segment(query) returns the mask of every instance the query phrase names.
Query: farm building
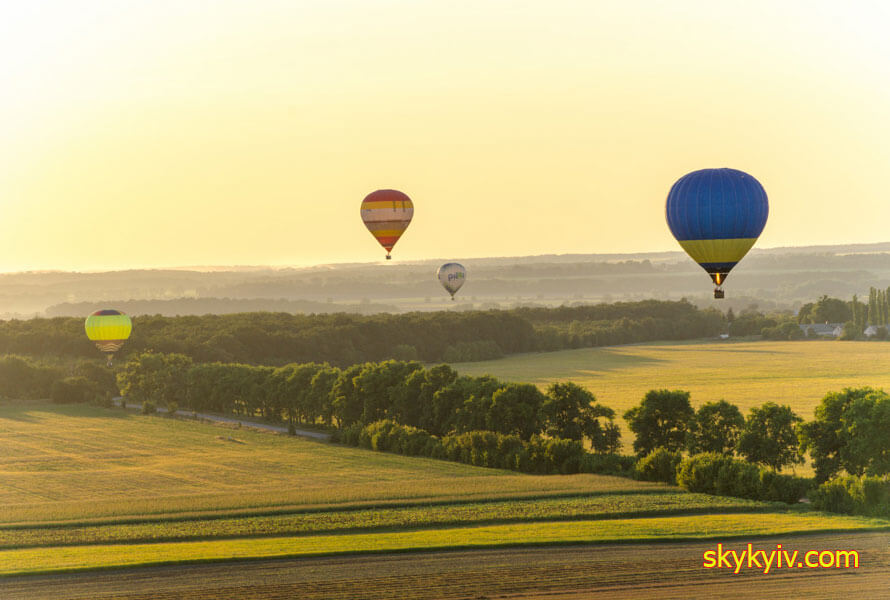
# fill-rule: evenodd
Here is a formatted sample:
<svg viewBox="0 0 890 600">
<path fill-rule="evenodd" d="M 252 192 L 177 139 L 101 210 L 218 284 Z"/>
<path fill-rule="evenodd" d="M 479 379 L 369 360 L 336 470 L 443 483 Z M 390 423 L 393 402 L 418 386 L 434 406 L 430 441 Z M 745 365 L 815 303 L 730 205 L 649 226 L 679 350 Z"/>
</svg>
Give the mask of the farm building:
<svg viewBox="0 0 890 600">
<path fill-rule="evenodd" d="M 804 334 L 808 336 L 816 335 L 820 337 L 829 337 L 836 338 L 840 337 L 843 332 L 843 324 L 837 323 L 825 323 L 823 324 L 803 324 L 799 325 Z"/>
</svg>

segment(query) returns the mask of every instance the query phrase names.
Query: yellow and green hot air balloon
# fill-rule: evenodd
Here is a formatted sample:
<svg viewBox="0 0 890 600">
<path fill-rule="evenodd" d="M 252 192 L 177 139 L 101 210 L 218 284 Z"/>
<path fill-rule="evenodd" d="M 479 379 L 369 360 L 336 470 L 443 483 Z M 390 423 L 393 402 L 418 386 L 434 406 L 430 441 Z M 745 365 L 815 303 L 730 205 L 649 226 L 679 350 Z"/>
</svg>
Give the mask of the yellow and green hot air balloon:
<svg viewBox="0 0 890 600">
<path fill-rule="evenodd" d="M 129 337 L 132 330 L 132 323 L 130 317 L 116 310 L 110 309 L 104 309 L 95 312 L 88 316 L 85 322 L 85 330 L 88 338 L 95 343 L 98 349 L 107 354 L 108 365 L 111 366 L 114 353 L 118 351 Z"/>
</svg>

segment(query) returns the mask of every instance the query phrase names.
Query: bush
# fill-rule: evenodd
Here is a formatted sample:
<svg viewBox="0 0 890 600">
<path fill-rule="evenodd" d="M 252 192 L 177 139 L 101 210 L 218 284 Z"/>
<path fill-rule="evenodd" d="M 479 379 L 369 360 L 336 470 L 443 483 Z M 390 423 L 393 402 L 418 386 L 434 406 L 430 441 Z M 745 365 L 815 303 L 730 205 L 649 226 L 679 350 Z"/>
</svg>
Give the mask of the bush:
<svg viewBox="0 0 890 600">
<path fill-rule="evenodd" d="M 676 485 L 677 481 L 677 468 L 682 459 L 682 454 L 678 451 L 671 451 L 661 447 L 637 461 L 634 470 L 634 474 L 635 478 L 647 481 L 656 481 Z"/>
<path fill-rule="evenodd" d="M 887 477 L 867 476 L 847 476 L 833 479 L 823 483 L 810 493 L 810 499 L 816 509 L 837 513 L 852 514 L 880 517 L 890 517 L 890 481 Z"/>
<path fill-rule="evenodd" d="M 697 492 L 715 495 L 726 495 L 747 498 L 758 498 L 759 474 L 757 467 L 746 462 L 715 453 L 701 453 L 682 460 L 677 470 L 677 481 L 680 486 L 692 492 Z"/>
<path fill-rule="evenodd" d="M 157 412 L 157 408 L 156 404 L 152 401 L 147 400 L 142 403 L 141 414 L 154 414 Z"/>
<path fill-rule="evenodd" d="M 413 427 L 400 425 L 390 420 L 381 420 L 364 427 L 356 423 L 337 432 L 333 440 L 343 443 L 383 452 L 389 452 L 412 456 L 421 456 L 440 457 L 442 453 L 439 448 L 441 444 L 438 439 L 427 432 Z"/>
<path fill-rule="evenodd" d="M 36 363 L 29 359 L 11 355 L 0 356 L 0 396 L 13 399 L 44 399 L 52 396 L 53 384 L 63 378 L 62 372 L 57 368 Z"/>
<path fill-rule="evenodd" d="M 715 453 L 702 453 L 684 459 L 677 470 L 677 480 L 679 485 L 689 491 L 759 500 L 786 502 L 790 504 L 797 503 L 812 484 L 811 480 L 779 474 L 771 470 L 741 460 Z"/>
<path fill-rule="evenodd" d="M 588 453 L 583 459 L 581 467 L 581 472 L 609 475 L 628 477 L 632 476 L 634 472 L 636 463 L 638 459 L 634 456 L 629 456 L 614 454 L 596 454 Z"/>
<path fill-rule="evenodd" d="M 586 452 L 580 441 L 557 438 L 538 438 L 544 450 L 544 460 L 548 473 L 572 474 L 580 472 Z"/>
<path fill-rule="evenodd" d="M 83 403 L 93 400 L 96 394 L 93 384 L 88 380 L 80 375 L 73 377 L 67 377 L 52 384 L 51 394 L 51 398 L 54 403 L 64 404 L 73 403 Z"/>
<path fill-rule="evenodd" d="M 795 504 L 805 497 L 813 485 L 813 480 L 809 478 L 804 478 L 781 474 L 769 469 L 761 469 L 760 477 L 761 490 L 759 500 L 783 502 L 789 504 Z"/>
<path fill-rule="evenodd" d="M 114 405 L 112 394 L 107 391 L 105 393 L 95 396 L 94 402 L 98 406 L 105 408 L 112 408 Z"/>
<path fill-rule="evenodd" d="M 333 432 L 331 439 L 332 442 L 336 443 L 340 443 L 351 446 L 358 446 L 361 434 L 364 428 L 361 423 L 355 423 L 353 424 Z"/>
<path fill-rule="evenodd" d="M 486 431 L 472 431 L 454 436 L 448 436 L 442 440 L 445 453 L 447 460 L 480 466 L 489 466 L 488 462 L 490 453 L 497 448 L 497 434 Z"/>
</svg>

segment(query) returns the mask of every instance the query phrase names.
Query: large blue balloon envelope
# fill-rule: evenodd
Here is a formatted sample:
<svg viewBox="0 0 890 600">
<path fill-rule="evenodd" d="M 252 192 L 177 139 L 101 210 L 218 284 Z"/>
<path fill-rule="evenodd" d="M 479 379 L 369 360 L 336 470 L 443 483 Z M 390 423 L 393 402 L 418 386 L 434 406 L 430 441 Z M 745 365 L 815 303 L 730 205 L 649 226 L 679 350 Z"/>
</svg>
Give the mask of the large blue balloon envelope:
<svg viewBox="0 0 890 600">
<path fill-rule="evenodd" d="M 695 171 L 681 177 L 672 187 L 667 197 L 666 216 L 669 228 L 684 250 L 710 275 L 716 286 L 715 297 L 724 297 L 720 288 L 732 268 L 741 260 L 754 244 L 765 226 L 768 215 L 768 202 L 766 192 L 760 183 L 751 175 L 734 169 L 721 168 Z"/>
</svg>

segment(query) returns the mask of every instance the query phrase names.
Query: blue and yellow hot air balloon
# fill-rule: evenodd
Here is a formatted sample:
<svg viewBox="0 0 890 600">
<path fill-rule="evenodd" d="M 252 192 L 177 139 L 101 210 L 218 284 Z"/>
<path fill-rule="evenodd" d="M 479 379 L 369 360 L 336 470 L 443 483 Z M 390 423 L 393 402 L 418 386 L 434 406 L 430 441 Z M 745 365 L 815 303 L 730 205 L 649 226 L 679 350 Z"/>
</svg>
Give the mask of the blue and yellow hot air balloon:
<svg viewBox="0 0 890 600">
<path fill-rule="evenodd" d="M 391 259 L 390 252 L 410 223 L 413 217 L 414 208 L 411 199 L 405 194 L 399 191 L 390 189 L 381 189 L 367 195 L 362 202 L 360 211 L 362 220 L 371 233 L 384 248 L 387 252 L 386 259 Z"/>
<path fill-rule="evenodd" d="M 99 350 L 107 354 L 108 365 L 111 366 L 114 353 L 118 351 L 129 337 L 132 330 L 132 323 L 130 317 L 116 310 L 111 309 L 97 310 L 86 318 L 85 325 L 85 330 L 88 338 L 93 341 Z"/>
<path fill-rule="evenodd" d="M 682 247 L 711 277 L 716 286 L 714 298 L 724 298 L 724 293 L 721 287 L 730 271 L 746 254 L 754 244 L 765 226 L 769 212 L 766 192 L 760 183 L 749 174 L 730 168 L 698 170 L 683 176 L 673 185 L 667 197 L 666 216 L 669 228 Z"/>
</svg>

